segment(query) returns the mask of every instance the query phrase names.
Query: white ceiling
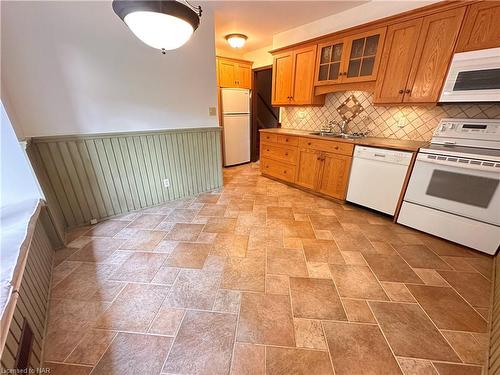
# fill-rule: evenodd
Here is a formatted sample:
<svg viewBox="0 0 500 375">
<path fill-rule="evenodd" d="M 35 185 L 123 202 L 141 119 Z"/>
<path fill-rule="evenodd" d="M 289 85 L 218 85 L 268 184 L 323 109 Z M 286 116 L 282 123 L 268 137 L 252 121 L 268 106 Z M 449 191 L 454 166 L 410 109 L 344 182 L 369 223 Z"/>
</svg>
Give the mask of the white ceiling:
<svg viewBox="0 0 500 375">
<path fill-rule="evenodd" d="M 216 48 L 220 50 L 231 50 L 224 38 L 229 33 L 242 33 L 248 36 L 247 44 L 239 53 L 246 53 L 272 44 L 272 35 L 298 26 L 357 6 L 368 1 L 255 1 L 241 0 L 239 1 L 209 1 L 200 4 L 213 9 L 215 20 L 215 38 Z"/>
</svg>

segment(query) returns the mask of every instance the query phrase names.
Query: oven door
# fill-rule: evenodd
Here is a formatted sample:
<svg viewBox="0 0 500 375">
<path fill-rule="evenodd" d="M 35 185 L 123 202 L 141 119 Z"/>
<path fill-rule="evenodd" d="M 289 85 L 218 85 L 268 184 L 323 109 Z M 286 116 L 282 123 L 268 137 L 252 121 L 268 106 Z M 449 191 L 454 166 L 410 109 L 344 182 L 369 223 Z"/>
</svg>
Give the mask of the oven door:
<svg viewBox="0 0 500 375">
<path fill-rule="evenodd" d="M 500 48 L 493 48 L 484 50 L 460 53 L 454 55 L 447 77 L 444 84 L 442 93 L 440 98 L 440 102 L 465 102 L 478 101 L 483 102 L 494 101 L 498 101 L 500 97 Z"/>
<path fill-rule="evenodd" d="M 500 226 L 500 169 L 497 164 L 480 160 L 435 155 L 431 154 L 419 153 L 416 160 L 405 197 L 405 201 L 484 222 Z"/>
</svg>

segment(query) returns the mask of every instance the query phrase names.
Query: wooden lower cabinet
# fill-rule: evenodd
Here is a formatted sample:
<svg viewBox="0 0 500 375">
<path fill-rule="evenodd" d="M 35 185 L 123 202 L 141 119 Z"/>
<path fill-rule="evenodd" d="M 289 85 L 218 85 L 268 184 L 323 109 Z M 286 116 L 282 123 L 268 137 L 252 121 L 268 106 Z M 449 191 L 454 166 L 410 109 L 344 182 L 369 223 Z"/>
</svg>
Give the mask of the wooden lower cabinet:
<svg viewBox="0 0 500 375">
<path fill-rule="evenodd" d="M 299 149 L 299 158 L 297 172 L 295 180 L 296 184 L 312 190 L 316 190 L 318 183 L 318 178 L 322 161 L 321 160 L 321 152 L 315 150 L 309 149 Z"/>
<path fill-rule="evenodd" d="M 278 134 L 278 135 L 268 132 L 263 132 L 261 136 L 261 173 L 304 188 L 308 190 L 313 191 L 341 200 L 345 199 L 354 146 L 350 143 Z"/>
<path fill-rule="evenodd" d="M 297 160 L 297 147 L 282 147 L 275 145 L 268 144 L 262 143 L 262 147 L 261 154 L 263 158 L 268 159 L 273 159 L 282 162 L 293 164 L 295 165 Z"/>
<path fill-rule="evenodd" d="M 322 161 L 322 168 L 321 175 L 319 179 L 318 191 L 323 194 L 333 197 L 337 199 L 344 200 L 346 196 L 348 181 L 352 158 L 348 156 L 324 152 L 321 159 Z"/>
<path fill-rule="evenodd" d="M 295 165 L 288 164 L 265 158 L 261 158 L 260 162 L 261 164 L 261 172 L 268 175 L 272 176 L 285 181 L 293 183 L 295 179 L 296 169 Z"/>
</svg>

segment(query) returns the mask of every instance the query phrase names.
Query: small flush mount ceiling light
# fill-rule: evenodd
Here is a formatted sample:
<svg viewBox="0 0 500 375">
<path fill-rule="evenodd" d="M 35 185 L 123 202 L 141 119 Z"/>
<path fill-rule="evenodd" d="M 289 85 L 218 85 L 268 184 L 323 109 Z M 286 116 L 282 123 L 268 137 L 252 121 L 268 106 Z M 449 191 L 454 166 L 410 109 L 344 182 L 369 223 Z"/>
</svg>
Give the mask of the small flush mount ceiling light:
<svg viewBox="0 0 500 375">
<path fill-rule="evenodd" d="M 246 35 L 242 34 L 232 33 L 234 34 L 229 34 L 224 37 L 232 48 L 242 48 L 246 42 L 248 38 Z"/>
<path fill-rule="evenodd" d="M 180 47 L 186 43 L 194 32 L 199 26 L 202 10 L 200 6 L 194 7 L 186 1 L 186 5 L 175 0 L 157 1 L 121 0 L 113 0 L 112 7 L 114 11 L 140 40 L 151 47 L 161 50 L 164 55 L 166 50 L 172 50 Z"/>
</svg>

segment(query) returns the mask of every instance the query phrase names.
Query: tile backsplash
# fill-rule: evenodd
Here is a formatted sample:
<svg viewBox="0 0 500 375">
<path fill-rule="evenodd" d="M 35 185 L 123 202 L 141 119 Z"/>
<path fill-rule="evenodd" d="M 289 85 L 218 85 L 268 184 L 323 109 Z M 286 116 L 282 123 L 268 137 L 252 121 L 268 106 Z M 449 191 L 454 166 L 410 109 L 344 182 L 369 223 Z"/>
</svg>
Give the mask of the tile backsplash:
<svg viewBox="0 0 500 375">
<path fill-rule="evenodd" d="M 433 132 L 441 118 L 449 117 L 454 118 L 500 118 L 500 103 L 486 103 L 476 104 L 470 103 L 462 104 L 446 104 L 426 106 L 373 106 L 373 94 L 359 91 L 327 94 L 324 107 L 283 107 L 281 117 L 282 127 L 306 130 L 318 130 L 330 120 L 337 121 L 342 120 L 336 110 L 350 95 L 354 95 L 365 109 L 347 125 L 348 132 L 368 132 L 370 136 L 403 139 L 429 141 L 432 137 Z"/>
</svg>

